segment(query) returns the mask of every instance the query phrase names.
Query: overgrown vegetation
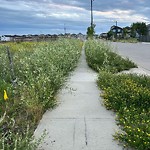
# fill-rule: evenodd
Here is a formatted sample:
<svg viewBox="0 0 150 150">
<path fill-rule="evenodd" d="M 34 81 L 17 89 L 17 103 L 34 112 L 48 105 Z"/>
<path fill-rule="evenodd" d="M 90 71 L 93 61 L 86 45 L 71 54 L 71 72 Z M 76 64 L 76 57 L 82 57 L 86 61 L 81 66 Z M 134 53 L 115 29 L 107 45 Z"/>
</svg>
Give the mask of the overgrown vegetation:
<svg viewBox="0 0 150 150">
<path fill-rule="evenodd" d="M 135 24 L 134 22 L 131 26 L 131 35 L 132 37 L 136 37 L 136 33 L 137 34 L 140 36 L 147 35 L 148 30 L 145 22 L 136 22 Z"/>
<path fill-rule="evenodd" d="M 116 42 L 129 43 L 137 43 L 138 42 L 137 38 L 129 38 L 125 39 L 117 39 L 117 40 L 115 39 L 112 41 Z"/>
<path fill-rule="evenodd" d="M 109 70 L 114 73 L 117 72 L 124 71 L 122 70 L 127 70 L 134 67 L 138 67 L 136 65 L 127 58 L 125 59 L 123 58 L 119 55 L 112 51 L 111 52 L 111 48 L 109 44 L 105 42 L 93 40 L 88 40 L 86 43 L 85 47 L 86 57 L 88 64 L 91 67 L 95 70 L 97 71 L 105 69 Z"/>
<path fill-rule="evenodd" d="M 93 69 L 98 70 L 99 67 L 99 72 L 98 85 L 103 91 L 101 95 L 103 97 L 106 108 L 112 110 L 117 113 L 117 122 L 120 127 L 120 131 L 119 131 L 114 135 L 115 139 L 116 139 L 123 143 L 123 147 L 131 147 L 137 150 L 149 150 L 150 148 L 150 106 L 150 77 L 127 74 L 114 74 L 115 72 L 120 71 L 126 68 L 126 64 L 131 64 L 128 68 L 136 66 L 129 61 L 125 63 L 123 59 L 119 59 L 117 66 L 114 65 L 118 57 L 114 57 L 114 59 L 108 59 L 109 57 L 111 58 L 112 53 L 110 53 L 110 48 L 103 43 L 96 42 L 92 41 L 88 41 L 86 46 L 86 50 L 87 60 L 89 64 Z M 114 69 L 121 65 L 121 69 Z M 105 63 L 106 57 L 109 62 Z M 105 55 L 102 53 L 106 53 Z"/>
<path fill-rule="evenodd" d="M 93 37 L 95 33 L 95 26 L 97 25 L 94 24 L 92 25 L 91 26 L 87 28 L 87 38 L 92 39 L 93 39 Z"/>
<path fill-rule="evenodd" d="M 107 109 L 110 109 L 116 112 L 117 112 L 118 118 L 117 116 L 118 125 L 121 125 L 121 131 L 118 131 L 114 137 L 120 141 L 123 142 L 125 147 L 131 146 L 137 150 L 149 150 L 150 148 L 150 106 L 150 77 L 133 75 L 119 75 L 113 74 L 109 72 L 101 72 L 99 75 L 98 83 L 99 87 L 103 90 L 103 94 L 101 95 L 104 99 L 104 103 Z"/>
<path fill-rule="evenodd" d="M 42 115 L 47 109 L 52 108 L 56 105 L 56 101 L 55 97 L 58 91 L 64 83 L 70 71 L 72 71 L 76 65 L 80 55 L 82 44 L 79 40 L 67 40 L 63 39 L 58 41 L 48 42 L 38 42 L 9 43 L 0 45 L 0 119 L 0 149 L 5 150 L 10 150 L 14 149 L 19 150 L 34 150 L 38 143 L 37 142 L 30 142 L 33 140 L 32 136 L 34 130 Z M 9 47 L 12 60 L 12 64 L 8 58 L 8 54 L 6 50 L 6 46 L 10 46 Z M 5 97 L 4 94 L 4 89 L 5 91 Z"/>
</svg>

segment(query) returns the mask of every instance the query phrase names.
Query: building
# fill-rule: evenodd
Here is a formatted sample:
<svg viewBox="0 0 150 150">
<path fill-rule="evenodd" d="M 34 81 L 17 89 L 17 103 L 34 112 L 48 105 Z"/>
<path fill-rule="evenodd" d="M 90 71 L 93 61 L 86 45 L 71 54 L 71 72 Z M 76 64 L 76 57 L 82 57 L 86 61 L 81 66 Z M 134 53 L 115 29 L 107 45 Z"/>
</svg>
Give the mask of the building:
<svg viewBox="0 0 150 150">
<path fill-rule="evenodd" d="M 100 38 L 105 39 L 109 38 L 108 37 L 108 34 L 106 33 L 101 33 L 100 36 Z"/>
<path fill-rule="evenodd" d="M 12 35 L 3 35 L 0 37 L 0 41 L 4 42 L 11 41 L 12 41 L 13 37 Z"/>
<path fill-rule="evenodd" d="M 113 34 L 113 38 L 122 38 L 123 36 L 123 29 L 121 27 L 113 25 L 110 29 L 110 30 Z"/>
</svg>

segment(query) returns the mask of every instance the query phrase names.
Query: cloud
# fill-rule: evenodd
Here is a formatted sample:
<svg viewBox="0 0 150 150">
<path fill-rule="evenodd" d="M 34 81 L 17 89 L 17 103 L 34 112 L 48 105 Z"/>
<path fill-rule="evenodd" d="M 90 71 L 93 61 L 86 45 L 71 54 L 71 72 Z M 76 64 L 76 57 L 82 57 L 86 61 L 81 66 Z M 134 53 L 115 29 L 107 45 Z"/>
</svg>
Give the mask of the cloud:
<svg viewBox="0 0 150 150">
<path fill-rule="evenodd" d="M 7 33 L 14 33 L 18 34 L 27 33 L 37 33 L 41 32 L 46 33 L 64 33 L 64 25 L 65 23 L 69 33 L 70 32 L 79 33 L 79 32 L 86 33 L 86 29 L 90 24 L 90 1 L 84 0 L 26 0 L 0 0 L 0 26 L 1 24 L 0 30 L 0 34 Z M 94 23 L 96 23 L 96 29 L 98 33 L 108 31 L 111 25 L 117 20 L 119 24 L 125 26 L 137 21 L 144 22 L 148 23 L 150 19 L 150 13 L 149 15 L 150 5 L 150 0 L 113 0 L 115 1 L 109 0 L 101 1 L 97 0 L 93 0 L 93 5 Z"/>
<path fill-rule="evenodd" d="M 135 11 L 131 10 L 125 10 L 115 9 L 113 10 L 104 12 L 98 11 L 94 11 L 94 13 L 97 19 L 98 17 L 101 18 L 105 18 L 105 20 L 107 19 L 116 20 L 120 22 L 130 22 L 128 23 L 133 22 L 147 22 L 148 24 L 149 20 L 147 17 L 146 17 L 140 14 L 135 13 Z"/>
</svg>

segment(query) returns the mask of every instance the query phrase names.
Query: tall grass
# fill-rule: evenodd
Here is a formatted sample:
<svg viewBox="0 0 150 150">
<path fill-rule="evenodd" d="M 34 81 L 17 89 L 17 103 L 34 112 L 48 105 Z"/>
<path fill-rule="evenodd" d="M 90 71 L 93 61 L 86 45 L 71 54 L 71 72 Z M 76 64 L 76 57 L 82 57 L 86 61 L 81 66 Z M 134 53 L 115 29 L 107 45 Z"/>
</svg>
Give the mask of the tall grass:
<svg viewBox="0 0 150 150">
<path fill-rule="evenodd" d="M 15 78 L 15 85 L 12 85 L 11 77 L 10 66 L 6 50 L 5 45 L 0 46 L 0 108 L 0 115 L 3 119 L 0 123 L 0 149 L 16 149 L 22 150 L 22 147 L 26 147 L 23 149 L 29 149 L 33 147 L 29 143 L 32 135 L 35 128 L 42 116 L 42 115 L 47 109 L 52 108 L 57 104 L 56 95 L 59 90 L 64 83 L 70 71 L 74 69 L 79 59 L 82 45 L 82 41 L 69 39 L 71 40 L 59 39 L 61 40 L 50 42 L 40 42 L 38 43 L 34 42 L 12 43 L 6 44 L 6 46 L 9 46 L 13 61 L 14 70 Z M 3 90 L 7 90 L 8 100 L 4 100 L 3 95 Z"/>
<path fill-rule="evenodd" d="M 86 58 L 88 63 L 90 67 L 97 71 L 100 69 L 106 69 L 110 71 L 116 73 L 114 72 L 119 72 L 125 70 L 127 70 L 134 67 L 137 67 L 134 63 L 127 58 L 126 59 L 122 58 L 122 57 L 111 50 L 112 48 L 108 43 L 96 40 L 88 40 L 85 45 Z"/>
</svg>

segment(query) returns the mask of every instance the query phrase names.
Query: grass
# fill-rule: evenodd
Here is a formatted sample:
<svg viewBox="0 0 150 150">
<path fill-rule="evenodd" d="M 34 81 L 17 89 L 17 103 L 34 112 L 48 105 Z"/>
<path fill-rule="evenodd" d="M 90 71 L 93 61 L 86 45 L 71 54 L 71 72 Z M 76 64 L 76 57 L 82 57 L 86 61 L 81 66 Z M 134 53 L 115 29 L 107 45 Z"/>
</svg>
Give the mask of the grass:
<svg viewBox="0 0 150 150">
<path fill-rule="evenodd" d="M 130 43 L 135 43 L 139 42 L 137 38 L 129 38 L 125 39 L 121 39 L 113 40 L 115 42 Z"/>
<path fill-rule="evenodd" d="M 120 58 L 117 67 L 114 66 L 116 59 L 109 59 L 110 62 L 104 64 L 105 55 L 107 55 L 107 58 L 111 58 L 110 47 L 108 48 L 104 43 L 94 42 L 96 41 L 88 41 L 86 44 L 91 46 L 86 46 L 87 61 L 92 68 L 99 71 L 98 82 L 97 80 L 98 85 L 102 91 L 101 97 L 103 97 L 103 102 L 107 109 L 112 110 L 117 113 L 117 123 L 120 127 L 120 131 L 116 132 L 114 138 L 118 140 L 122 143 L 124 147 L 131 147 L 137 150 L 150 150 L 150 117 L 149 119 L 150 113 L 150 77 L 144 76 L 139 76 L 135 74 L 134 75 L 130 74 L 114 74 L 117 72 L 123 70 L 123 68 L 127 68 L 125 64 L 129 64 L 128 69 L 131 67 L 135 67 L 131 61 L 127 60 L 128 62 L 124 63 L 125 60 L 121 59 Z M 121 63 L 121 69 L 113 69 L 118 67 Z M 95 59 L 101 59 L 96 61 L 102 63 L 95 63 Z M 108 54 L 102 55 L 104 52 Z M 95 65 L 98 69 L 95 69 Z M 103 52 L 96 52 L 101 51 Z"/>
<path fill-rule="evenodd" d="M 35 143 L 31 142 L 33 139 L 32 137 L 34 130 L 36 127 L 43 114 L 47 109 L 52 108 L 57 104 L 56 96 L 60 88 L 61 88 L 70 72 L 75 68 L 81 53 L 82 41 L 69 39 L 71 40 L 59 39 L 61 40 L 50 42 L 34 42 L 12 43 L 4 44 L 0 46 L 0 110 L 0 130 L 0 149 L 5 149 L 9 150 L 13 149 L 22 150 L 23 148 L 27 150 L 30 149 L 34 149 L 37 144 L 37 140 Z M 7 55 L 6 46 L 9 46 L 10 51 L 13 62 L 13 67 L 14 77 L 12 77 L 12 69 Z M 5 90 L 6 90 L 8 97 L 6 101 L 3 96 Z M 12 85 L 12 79 L 15 81 Z"/>
</svg>

